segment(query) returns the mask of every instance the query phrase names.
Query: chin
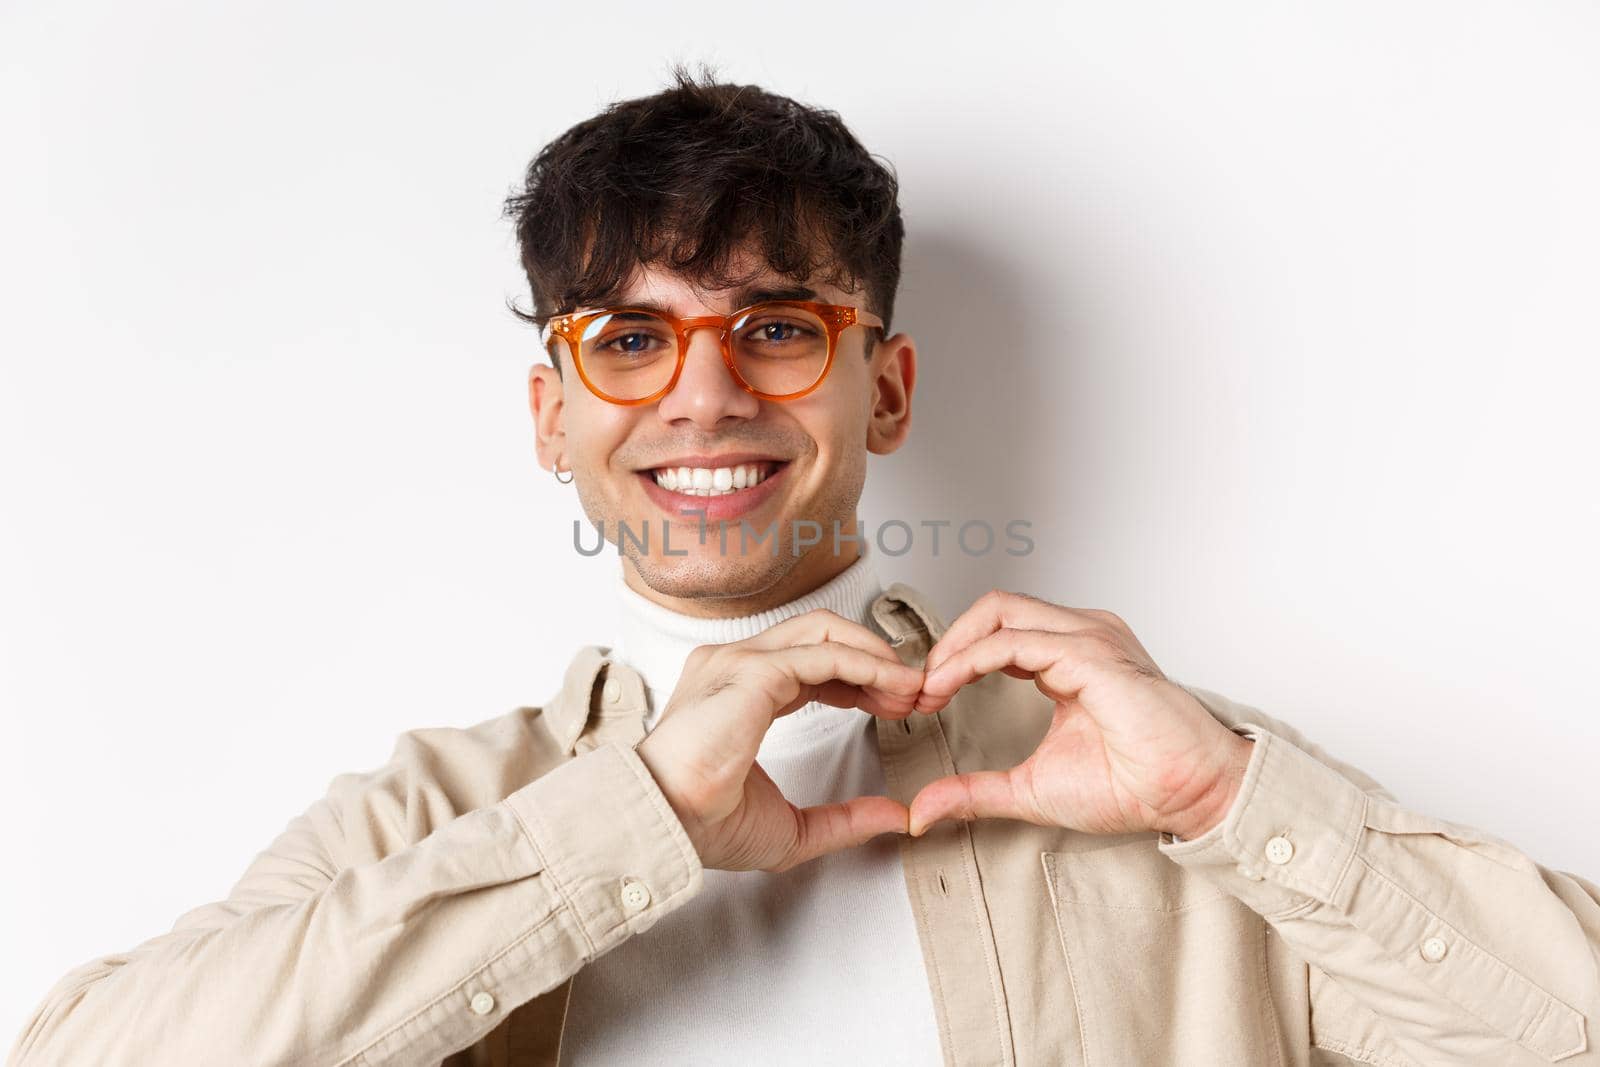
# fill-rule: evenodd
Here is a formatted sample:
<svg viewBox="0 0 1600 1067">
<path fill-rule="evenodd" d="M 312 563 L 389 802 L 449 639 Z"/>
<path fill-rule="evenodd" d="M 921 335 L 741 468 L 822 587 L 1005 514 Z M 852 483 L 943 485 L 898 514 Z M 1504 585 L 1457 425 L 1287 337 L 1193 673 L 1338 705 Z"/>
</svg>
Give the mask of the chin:
<svg viewBox="0 0 1600 1067">
<path fill-rule="evenodd" d="M 627 554 L 643 582 L 656 593 L 676 598 L 728 598 L 758 595 L 780 582 L 800 560 L 792 554 L 781 550 L 775 554 L 764 551 L 741 556 L 731 550 L 726 556 L 720 552 L 714 537 L 709 537 L 705 546 L 689 543 L 687 555 L 666 557 L 656 554 L 643 554 L 631 549 Z"/>
</svg>

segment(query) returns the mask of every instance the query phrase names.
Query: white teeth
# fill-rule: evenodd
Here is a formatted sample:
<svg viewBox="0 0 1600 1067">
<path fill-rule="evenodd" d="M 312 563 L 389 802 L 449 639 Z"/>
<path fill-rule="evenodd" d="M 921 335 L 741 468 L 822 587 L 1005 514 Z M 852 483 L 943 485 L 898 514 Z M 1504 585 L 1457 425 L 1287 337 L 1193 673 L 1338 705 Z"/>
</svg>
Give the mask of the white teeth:
<svg viewBox="0 0 1600 1067">
<path fill-rule="evenodd" d="M 754 486 L 764 480 L 770 472 L 768 463 L 750 463 L 730 467 L 708 468 L 671 467 L 658 469 L 653 473 L 657 484 L 668 490 L 688 495 L 707 496 L 722 495 Z"/>
</svg>

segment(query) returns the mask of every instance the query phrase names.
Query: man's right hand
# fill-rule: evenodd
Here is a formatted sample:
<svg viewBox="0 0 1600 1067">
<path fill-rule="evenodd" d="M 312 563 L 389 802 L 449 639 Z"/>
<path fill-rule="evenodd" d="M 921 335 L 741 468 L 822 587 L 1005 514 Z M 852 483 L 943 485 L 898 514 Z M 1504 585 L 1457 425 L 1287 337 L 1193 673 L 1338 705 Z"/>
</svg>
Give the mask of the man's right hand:
<svg viewBox="0 0 1600 1067">
<path fill-rule="evenodd" d="M 788 619 L 746 640 L 694 648 L 656 726 L 635 748 L 684 826 L 705 868 L 780 871 L 832 851 L 858 845 L 883 832 L 908 832 L 907 806 L 886 797 L 867 796 L 801 809 L 789 803 L 755 759 L 765 733 L 775 719 L 814 701 L 894 719 L 908 718 L 922 686 L 923 669 L 901 663 L 888 643 L 869 629 L 823 608 Z"/>
</svg>

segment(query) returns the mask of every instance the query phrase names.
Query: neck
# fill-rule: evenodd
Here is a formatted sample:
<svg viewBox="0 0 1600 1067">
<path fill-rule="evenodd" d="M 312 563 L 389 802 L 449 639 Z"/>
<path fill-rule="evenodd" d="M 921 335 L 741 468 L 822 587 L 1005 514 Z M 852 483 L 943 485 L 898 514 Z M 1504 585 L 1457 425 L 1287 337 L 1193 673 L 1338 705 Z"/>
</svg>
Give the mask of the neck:
<svg viewBox="0 0 1600 1067">
<path fill-rule="evenodd" d="M 625 556 L 622 561 L 622 580 L 627 587 L 647 600 L 678 614 L 697 618 L 728 619 L 758 614 L 790 602 L 815 591 L 848 569 L 861 555 L 857 541 L 845 541 L 836 554 L 830 540 L 825 538 L 823 542 L 808 551 L 785 576 L 769 588 L 751 594 L 730 596 L 677 597 L 662 593 L 650 587 L 641 577 L 633 560 Z M 856 520 L 856 530 L 859 536 L 860 522 Z"/>
<path fill-rule="evenodd" d="M 685 659 L 695 646 L 747 639 L 791 617 L 824 607 L 846 618 L 869 626 L 870 606 L 882 590 L 870 551 L 863 553 L 825 582 L 796 597 L 741 615 L 690 615 L 643 596 L 625 582 L 618 582 L 620 626 L 611 654 L 637 669 L 646 683 L 650 706 L 646 721 L 647 729 L 653 725 L 677 684 Z M 823 705 L 812 705 L 778 721 L 772 726 L 781 734 L 791 730 L 803 730 L 805 721 L 819 722 L 831 719 Z"/>
</svg>

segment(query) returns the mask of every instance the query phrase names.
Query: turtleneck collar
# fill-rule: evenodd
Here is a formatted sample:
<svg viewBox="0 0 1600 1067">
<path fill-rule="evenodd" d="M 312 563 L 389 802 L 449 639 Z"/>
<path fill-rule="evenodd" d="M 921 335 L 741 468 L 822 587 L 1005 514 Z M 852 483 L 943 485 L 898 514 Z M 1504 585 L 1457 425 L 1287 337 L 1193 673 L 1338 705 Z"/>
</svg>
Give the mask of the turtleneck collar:
<svg viewBox="0 0 1600 1067">
<path fill-rule="evenodd" d="M 822 586 L 793 600 L 761 612 L 734 618 L 704 618 L 686 615 L 661 606 L 629 587 L 619 574 L 616 585 L 620 630 L 612 655 L 636 669 L 645 682 L 650 700 L 644 727 L 651 730 L 676 686 L 687 656 L 696 645 L 728 643 L 755 635 L 784 620 L 821 607 L 870 627 L 870 606 L 883 590 L 865 542 L 859 558 Z M 809 734 L 859 720 L 863 712 L 812 703 L 773 723 L 768 738 Z"/>
</svg>

